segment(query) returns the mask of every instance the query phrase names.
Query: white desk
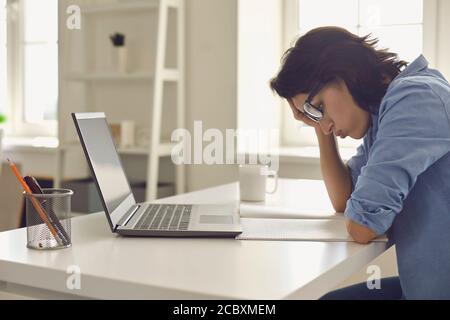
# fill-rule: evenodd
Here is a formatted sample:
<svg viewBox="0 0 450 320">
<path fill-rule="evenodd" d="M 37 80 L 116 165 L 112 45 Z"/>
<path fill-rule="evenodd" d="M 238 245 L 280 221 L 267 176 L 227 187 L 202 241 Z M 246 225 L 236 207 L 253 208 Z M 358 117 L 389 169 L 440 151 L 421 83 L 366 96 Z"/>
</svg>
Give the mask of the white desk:
<svg viewBox="0 0 450 320">
<path fill-rule="evenodd" d="M 27 230 L 23 229 L 0 233 L 0 296 L 10 293 L 33 298 L 69 298 L 77 296 L 104 299 L 272 299 L 315 299 L 327 292 L 381 254 L 386 248 L 386 244 L 381 242 L 362 245 L 350 242 L 249 241 L 239 241 L 232 239 L 194 239 L 128 238 L 112 235 L 103 213 L 99 213 L 72 219 L 72 248 L 55 251 L 36 251 L 25 248 Z M 238 200 L 238 184 L 234 183 L 165 199 L 164 202 L 215 203 L 229 203 Z M 330 206 L 322 181 L 281 179 L 277 197 L 283 192 L 306 194 L 317 191 L 324 207 Z M 70 290 L 66 288 L 67 268 L 73 265 L 79 266 L 81 273 L 81 289 Z"/>
</svg>

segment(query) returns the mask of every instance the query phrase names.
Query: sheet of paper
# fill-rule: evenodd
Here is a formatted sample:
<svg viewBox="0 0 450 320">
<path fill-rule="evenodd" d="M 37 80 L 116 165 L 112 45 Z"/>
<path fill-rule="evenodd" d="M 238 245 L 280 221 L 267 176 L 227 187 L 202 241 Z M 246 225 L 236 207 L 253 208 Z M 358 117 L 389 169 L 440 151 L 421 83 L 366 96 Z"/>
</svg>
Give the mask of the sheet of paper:
<svg viewBox="0 0 450 320">
<path fill-rule="evenodd" d="M 243 227 L 243 233 L 239 235 L 236 239 L 241 240 L 285 240 L 308 241 L 342 241 L 351 242 L 355 241 L 348 235 L 345 224 L 345 220 L 341 219 L 266 219 L 242 218 L 241 223 Z M 386 242 L 388 238 L 382 236 L 373 241 L 379 241 Z"/>
<path fill-rule="evenodd" d="M 335 213 L 333 209 L 308 208 L 290 205 L 292 206 L 273 205 L 261 203 L 257 203 L 241 202 L 239 206 L 240 216 L 243 218 L 289 219 L 343 219 L 344 215 L 341 213 Z"/>
<path fill-rule="evenodd" d="M 305 190 L 304 182 L 293 179 L 284 181 L 280 184 L 276 193 L 266 195 L 266 200 L 262 202 L 252 202 L 240 201 L 240 215 L 244 218 L 257 218 L 310 219 L 320 219 L 343 218 L 343 214 L 335 212 L 328 198 L 325 186 L 323 181 L 308 181 L 308 186 Z"/>
</svg>

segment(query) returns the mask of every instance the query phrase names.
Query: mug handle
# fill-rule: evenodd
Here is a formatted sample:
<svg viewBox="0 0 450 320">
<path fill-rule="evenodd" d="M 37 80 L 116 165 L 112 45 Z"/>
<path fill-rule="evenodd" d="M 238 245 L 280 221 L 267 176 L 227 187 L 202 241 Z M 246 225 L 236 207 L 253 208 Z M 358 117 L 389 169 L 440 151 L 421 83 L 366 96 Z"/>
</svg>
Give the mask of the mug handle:
<svg viewBox="0 0 450 320">
<path fill-rule="evenodd" d="M 269 190 L 269 192 L 266 187 L 266 192 L 267 194 L 271 194 L 275 193 L 278 187 L 278 175 L 277 171 L 272 170 L 267 172 L 267 177 L 273 177 L 274 179 L 274 186 L 273 190 Z"/>
</svg>

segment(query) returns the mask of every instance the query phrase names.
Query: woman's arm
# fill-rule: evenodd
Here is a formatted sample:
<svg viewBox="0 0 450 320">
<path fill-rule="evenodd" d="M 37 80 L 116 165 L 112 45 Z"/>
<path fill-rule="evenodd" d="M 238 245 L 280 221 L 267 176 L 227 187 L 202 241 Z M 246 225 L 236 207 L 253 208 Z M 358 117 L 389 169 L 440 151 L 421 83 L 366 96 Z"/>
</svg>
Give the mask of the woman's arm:
<svg viewBox="0 0 450 320">
<path fill-rule="evenodd" d="M 346 207 L 346 203 L 350 196 L 352 191 L 352 183 L 349 168 L 343 163 L 338 150 L 336 139 L 332 134 L 326 136 L 320 129 L 315 128 L 318 139 L 320 151 L 320 162 L 322 175 L 324 180 L 329 197 L 336 212 L 344 212 Z"/>
<path fill-rule="evenodd" d="M 336 212 L 345 212 L 346 202 L 349 198 L 352 191 L 352 183 L 349 169 L 342 161 L 339 154 L 335 138 L 332 134 L 326 136 L 321 129 L 319 124 L 309 119 L 299 110 L 296 107 L 291 99 L 287 99 L 288 102 L 291 108 L 295 119 L 304 123 L 314 128 L 319 141 L 321 171 L 327 190 L 329 197 Z"/>
<path fill-rule="evenodd" d="M 331 134 L 327 136 L 320 129 L 316 129 L 316 133 L 318 138 L 320 151 L 320 159 L 322 175 L 326 186 L 329 197 L 336 212 L 344 212 L 346 207 L 346 202 L 350 197 L 352 190 L 352 182 L 350 172 L 348 167 L 342 160 L 339 153 L 335 137 Z M 377 236 L 373 230 L 348 219 L 346 224 L 348 233 L 357 243 L 366 244 Z"/>
<path fill-rule="evenodd" d="M 352 220 L 348 219 L 347 220 L 346 224 L 347 230 L 348 232 L 353 239 L 358 243 L 362 244 L 366 244 L 370 242 L 372 240 L 377 237 L 377 235 L 374 231 L 367 227 L 357 223 Z"/>
</svg>

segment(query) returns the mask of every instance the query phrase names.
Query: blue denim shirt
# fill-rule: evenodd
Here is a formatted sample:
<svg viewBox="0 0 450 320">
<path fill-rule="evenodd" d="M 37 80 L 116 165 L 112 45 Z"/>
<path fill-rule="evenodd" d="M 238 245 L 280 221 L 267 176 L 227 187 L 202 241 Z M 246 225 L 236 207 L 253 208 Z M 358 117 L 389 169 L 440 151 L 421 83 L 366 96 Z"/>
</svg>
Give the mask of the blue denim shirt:
<svg viewBox="0 0 450 320">
<path fill-rule="evenodd" d="M 353 183 L 353 191 L 347 203 L 345 214 L 348 218 L 373 230 L 379 235 L 387 233 L 390 244 L 396 244 L 397 260 L 401 285 L 406 299 L 422 298 L 427 299 L 450 298 L 450 86 L 439 71 L 429 68 L 426 59 L 421 55 L 404 69 L 390 84 L 381 102 L 378 114 L 372 116 L 372 124 L 356 154 L 348 163 Z"/>
</svg>

